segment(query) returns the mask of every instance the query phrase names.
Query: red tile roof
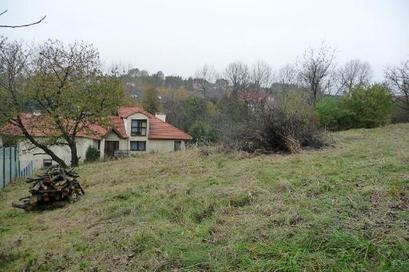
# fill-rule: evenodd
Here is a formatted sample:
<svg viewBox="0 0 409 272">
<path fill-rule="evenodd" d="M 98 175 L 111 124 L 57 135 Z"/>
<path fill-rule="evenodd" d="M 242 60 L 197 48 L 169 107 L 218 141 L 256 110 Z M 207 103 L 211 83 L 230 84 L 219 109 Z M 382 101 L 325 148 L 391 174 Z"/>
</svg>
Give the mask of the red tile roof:
<svg viewBox="0 0 409 272">
<path fill-rule="evenodd" d="M 24 126 L 31 135 L 38 136 L 54 136 L 58 135 L 58 133 L 45 116 L 40 115 L 36 115 L 28 113 L 24 113 L 21 115 L 21 119 Z M 23 132 L 21 131 L 19 127 L 11 123 L 8 123 L 0 129 L 0 133 L 8 135 L 23 136 Z"/>
<path fill-rule="evenodd" d="M 118 135 L 119 137 L 124 138 L 128 138 L 125 127 L 124 122 L 122 118 L 118 116 L 111 116 L 112 128 Z"/>
<path fill-rule="evenodd" d="M 191 140 L 192 138 L 190 135 L 168 123 L 163 121 L 139 107 L 121 107 L 118 111 L 118 115 L 122 118 L 126 118 L 136 113 L 141 113 L 149 118 L 149 130 L 148 139 L 157 140 L 161 139 L 166 140 L 164 139 L 173 140 Z"/>
<path fill-rule="evenodd" d="M 163 139 L 184 140 L 192 140 L 192 137 L 188 134 L 181 130 L 155 117 L 149 119 L 150 123 L 149 135 L 148 139 Z"/>
<path fill-rule="evenodd" d="M 57 136 L 62 135 L 57 128 L 53 126 L 53 124 L 47 116 L 41 115 L 36 115 L 29 113 L 25 113 L 21 115 L 21 119 L 24 126 L 28 131 L 32 135 L 36 137 Z M 122 121 L 122 127 L 117 123 L 116 119 L 121 119 L 117 117 L 111 117 L 112 122 L 113 126 L 107 126 L 107 127 L 95 124 L 91 124 L 81 130 L 77 134 L 78 137 L 88 138 L 98 140 L 103 138 L 111 129 L 115 130 L 120 137 L 127 138 L 124 126 Z M 8 123 L 0 129 L 0 134 L 10 135 L 17 136 L 24 136 L 23 132 L 16 124 Z"/>
<path fill-rule="evenodd" d="M 149 117 L 150 118 L 155 117 L 155 116 L 144 110 L 142 109 L 144 108 L 133 106 L 135 107 L 120 107 L 118 110 L 118 116 L 122 118 L 126 118 L 136 113 L 140 113 Z"/>
<path fill-rule="evenodd" d="M 121 107 L 118 111 L 118 116 L 110 116 L 111 121 L 111 125 L 105 126 L 94 124 L 89 125 L 78 133 L 76 136 L 93 139 L 101 139 L 112 130 L 122 138 L 128 138 L 124 123 L 124 119 L 136 113 L 141 113 L 149 118 L 149 126 L 148 139 L 191 140 L 191 136 L 179 129 L 161 120 L 149 113 L 138 107 Z M 39 137 L 60 135 L 58 131 L 52 124 L 45 115 L 34 115 L 30 113 L 26 113 L 22 115 L 22 122 L 31 135 Z M 8 123 L 0 129 L 0 134 L 19 136 L 23 136 L 22 132 L 18 126 Z"/>
</svg>

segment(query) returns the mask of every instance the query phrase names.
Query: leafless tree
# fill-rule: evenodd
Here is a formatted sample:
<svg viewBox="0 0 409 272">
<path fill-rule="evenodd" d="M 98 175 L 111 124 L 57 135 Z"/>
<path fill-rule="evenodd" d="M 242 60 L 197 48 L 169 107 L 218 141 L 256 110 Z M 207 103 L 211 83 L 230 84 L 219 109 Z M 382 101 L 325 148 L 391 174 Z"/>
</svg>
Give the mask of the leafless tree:
<svg viewBox="0 0 409 272">
<path fill-rule="evenodd" d="M 397 96 L 395 100 L 398 106 L 409 112 L 409 59 L 397 66 L 389 67 L 385 72 L 385 76 L 390 87 L 396 96 Z"/>
<path fill-rule="evenodd" d="M 332 76 L 333 75 L 335 54 L 335 50 L 327 46 L 323 45 L 323 46 L 317 49 L 310 49 L 306 51 L 299 66 L 299 79 L 301 83 L 311 95 L 311 102 L 314 106 L 318 100 L 326 91 L 330 89 Z"/>
<path fill-rule="evenodd" d="M 196 71 L 195 76 L 196 82 L 201 90 L 203 94 L 203 97 L 206 98 L 207 96 L 208 90 L 210 86 L 210 82 L 211 84 L 215 79 L 217 77 L 217 73 L 214 67 L 210 65 L 205 64 L 205 65 Z"/>
<path fill-rule="evenodd" d="M 370 83 L 372 75 L 370 64 L 366 62 L 363 62 L 357 59 L 348 62 L 338 69 L 336 73 L 338 84 L 337 93 L 341 94 L 345 94 L 350 92 L 353 87 L 361 85 L 367 85 Z"/>
<path fill-rule="evenodd" d="M 47 17 L 45 16 L 42 17 L 42 18 L 37 21 L 29 23 L 22 24 L 16 25 L 0 25 L 0 28 L 18 28 L 27 27 L 39 24 L 40 23 Z M 0 17 L 1 16 L 8 12 L 8 10 L 4 10 L 4 11 L 0 13 Z"/>
<path fill-rule="evenodd" d="M 250 71 L 249 67 L 245 64 L 241 62 L 233 62 L 235 63 L 230 63 L 227 67 L 225 71 L 225 76 L 227 80 L 228 80 L 232 87 L 232 90 L 234 94 L 238 94 L 240 91 L 244 91 L 248 89 L 250 82 Z"/>
<path fill-rule="evenodd" d="M 255 91 L 259 91 L 263 88 L 268 88 L 271 86 L 272 82 L 272 70 L 271 68 L 266 62 L 262 61 L 258 61 L 258 62 L 252 65 L 250 77 L 251 81 L 252 87 Z"/>
<path fill-rule="evenodd" d="M 296 67 L 290 64 L 288 64 L 283 67 L 279 69 L 278 73 L 277 80 L 280 84 L 283 91 L 288 90 L 292 87 L 297 86 L 297 72 Z"/>
</svg>

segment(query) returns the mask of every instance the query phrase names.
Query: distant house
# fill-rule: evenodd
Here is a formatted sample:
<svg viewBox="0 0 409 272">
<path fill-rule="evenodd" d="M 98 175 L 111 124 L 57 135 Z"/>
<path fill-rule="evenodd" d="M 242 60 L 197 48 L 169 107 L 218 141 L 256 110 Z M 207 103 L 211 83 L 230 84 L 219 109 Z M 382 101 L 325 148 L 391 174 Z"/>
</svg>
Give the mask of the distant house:
<svg viewBox="0 0 409 272">
<path fill-rule="evenodd" d="M 138 107 L 121 107 L 116 116 L 110 116 L 111 124 L 105 127 L 94 124 L 88 126 L 86 130 L 78 132 L 76 140 L 78 153 L 81 163 L 85 158 L 86 151 L 90 145 L 96 148 L 100 151 L 100 158 L 126 156 L 134 154 L 149 152 L 171 152 L 185 149 L 185 143 L 193 138 L 188 134 L 166 122 L 166 115 L 153 115 Z M 11 124 L 6 124 L 0 131 L 0 145 L 2 145 L 3 139 L 12 137 L 16 139 L 20 160 L 22 167 L 32 161 L 35 169 L 48 166 L 54 163 L 49 156 L 40 149 L 34 147 L 28 140 L 24 138 L 22 131 L 17 127 Z M 34 137 L 44 137 L 51 136 L 57 131 L 50 127 L 49 122 L 46 121 L 46 117 L 38 114 L 27 113 L 22 116 L 22 120 L 25 126 Z M 69 147 L 64 145 L 59 145 L 49 148 L 54 152 L 69 165 L 71 159 Z M 38 126 L 39 123 L 44 125 Z"/>
</svg>

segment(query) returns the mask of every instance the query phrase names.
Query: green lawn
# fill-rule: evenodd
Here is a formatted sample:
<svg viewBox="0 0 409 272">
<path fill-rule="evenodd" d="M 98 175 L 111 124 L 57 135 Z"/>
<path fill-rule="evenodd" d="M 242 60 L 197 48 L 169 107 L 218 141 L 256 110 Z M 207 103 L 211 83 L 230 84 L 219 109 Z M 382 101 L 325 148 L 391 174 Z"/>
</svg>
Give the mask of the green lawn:
<svg viewBox="0 0 409 272">
<path fill-rule="evenodd" d="M 367 130 L 353 130 L 335 134 L 336 145 L 317 151 L 308 151 L 295 155 L 266 155 L 250 156 L 242 153 L 204 155 L 196 150 L 163 155 L 151 154 L 124 160 L 84 165 L 78 169 L 86 194 L 81 200 L 62 209 L 40 212 L 28 212 L 12 208 L 10 203 L 27 194 L 28 185 L 21 181 L 0 191 L 0 271 L 141 271 L 388 271 L 409 271 L 409 124 Z"/>
</svg>

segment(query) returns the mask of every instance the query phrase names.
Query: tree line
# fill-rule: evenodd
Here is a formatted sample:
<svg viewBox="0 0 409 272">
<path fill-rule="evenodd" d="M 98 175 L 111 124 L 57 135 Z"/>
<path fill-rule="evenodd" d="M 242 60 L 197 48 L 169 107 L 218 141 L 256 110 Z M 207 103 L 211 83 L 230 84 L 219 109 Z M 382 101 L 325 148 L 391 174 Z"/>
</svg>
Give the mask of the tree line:
<svg viewBox="0 0 409 272">
<path fill-rule="evenodd" d="M 0 100 L 0 122 L 8 122 L 18 127 L 29 141 L 61 165 L 66 166 L 63 160 L 54 153 L 49 146 L 58 145 L 67 146 L 71 153 L 71 165 L 76 166 L 79 160 L 76 148 L 76 136 L 93 124 L 108 125 L 107 116 L 114 114 L 119 106 L 139 104 L 152 113 L 161 112 L 166 113 L 169 122 L 191 134 L 197 143 L 217 143 L 229 148 L 266 152 L 281 151 L 296 152 L 306 146 L 318 147 L 327 144 L 326 129 L 333 130 L 383 125 L 390 122 L 392 111 L 399 109 L 400 119 L 408 122 L 409 102 L 409 60 L 385 70 L 385 81 L 378 83 L 373 82 L 371 68 L 367 62 L 352 60 L 340 66 L 335 65 L 336 51 L 327 46 L 308 50 L 294 63 L 275 71 L 263 60 L 251 65 L 241 62 L 230 63 L 222 72 L 217 72 L 212 65 L 204 65 L 188 80 L 178 76 L 166 76 L 160 71 L 154 74 L 134 68 L 120 73 L 118 68 L 107 72 L 102 65 L 98 51 L 94 46 L 84 43 L 65 44 L 59 41 L 51 40 L 33 47 L 1 37 L 0 42 Z M 24 123 L 25 112 L 37 112 L 47 119 L 47 127 L 40 121 L 29 124 Z M 48 132 L 49 137 L 37 138 L 30 133 L 34 130 Z"/>
<path fill-rule="evenodd" d="M 158 84 L 150 84 L 148 89 L 141 87 L 144 91 L 137 101 L 152 112 L 162 111 L 167 114 L 171 123 L 191 133 L 197 141 L 219 141 L 224 138 L 231 139 L 231 134 L 241 126 L 249 128 L 249 124 L 228 124 L 235 119 L 244 120 L 250 118 L 248 114 L 264 115 L 255 109 L 276 108 L 287 101 L 303 99 L 299 106 L 315 114 L 311 118 L 316 120 L 316 127 L 335 130 L 383 125 L 391 121 L 398 122 L 409 122 L 409 91 L 408 87 L 409 59 L 399 65 L 386 67 L 383 81 L 375 83 L 372 79 L 372 70 L 369 63 L 356 59 L 348 61 L 341 65 L 336 65 L 336 51 L 325 45 L 321 47 L 309 49 L 293 64 L 289 64 L 276 71 L 263 60 L 250 65 L 242 62 L 235 62 L 228 64 L 224 71 L 218 73 L 212 65 L 204 65 L 195 72 L 194 76 L 186 80 L 181 80 L 177 88 L 168 87 L 165 80 Z M 244 104 L 244 110 L 240 110 L 240 103 Z M 146 71 L 145 75 L 137 77 L 150 77 Z M 237 137 L 243 139 L 247 137 Z"/>
</svg>

